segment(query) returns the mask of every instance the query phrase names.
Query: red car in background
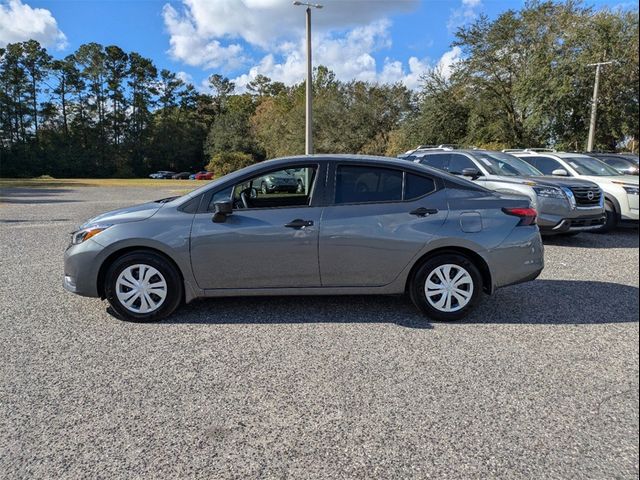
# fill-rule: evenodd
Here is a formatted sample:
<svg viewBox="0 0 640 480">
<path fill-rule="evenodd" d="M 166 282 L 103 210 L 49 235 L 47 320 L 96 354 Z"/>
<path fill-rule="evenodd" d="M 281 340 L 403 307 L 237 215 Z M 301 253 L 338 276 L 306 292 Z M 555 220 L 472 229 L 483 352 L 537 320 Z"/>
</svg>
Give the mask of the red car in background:
<svg viewBox="0 0 640 480">
<path fill-rule="evenodd" d="M 213 177 L 213 172 L 202 171 L 195 174 L 195 180 L 211 180 Z"/>
</svg>

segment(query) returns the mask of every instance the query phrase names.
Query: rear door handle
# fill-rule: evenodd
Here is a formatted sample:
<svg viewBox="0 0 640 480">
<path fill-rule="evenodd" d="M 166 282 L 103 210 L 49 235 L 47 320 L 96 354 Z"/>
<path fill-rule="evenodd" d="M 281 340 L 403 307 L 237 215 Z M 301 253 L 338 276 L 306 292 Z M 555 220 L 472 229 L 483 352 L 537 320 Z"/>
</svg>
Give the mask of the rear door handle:
<svg viewBox="0 0 640 480">
<path fill-rule="evenodd" d="M 424 217 L 430 215 L 439 213 L 437 209 L 431 209 L 423 207 L 420 207 L 408 213 L 412 214 L 410 215 L 415 215 L 420 217 Z"/>
<path fill-rule="evenodd" d="M 310 220 L 296 219 L 284 225 L 285 227 L 289 228 L 300 229 L 305 227 L 309 227 L 314 225 L 314 222 Z"/>
</svg>

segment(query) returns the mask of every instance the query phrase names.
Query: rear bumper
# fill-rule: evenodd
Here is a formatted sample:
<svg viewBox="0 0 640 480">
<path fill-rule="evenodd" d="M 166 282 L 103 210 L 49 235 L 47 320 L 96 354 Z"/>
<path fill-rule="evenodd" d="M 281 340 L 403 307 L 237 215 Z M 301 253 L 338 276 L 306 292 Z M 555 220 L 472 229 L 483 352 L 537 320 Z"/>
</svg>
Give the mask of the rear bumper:
<svg viewBox="0 0 640 480">
<path fill-rule="evenodd" d="M 515 227 L 511 233 L 500 246 L 486 253 L 486 259 L 491 270 L 493 287 L 492 291 L 499 288 L 532 280 L 538 277 L 544 267 L 544 248 L 538 228 L 533 226 L 531 227 Z"/>
</svg>

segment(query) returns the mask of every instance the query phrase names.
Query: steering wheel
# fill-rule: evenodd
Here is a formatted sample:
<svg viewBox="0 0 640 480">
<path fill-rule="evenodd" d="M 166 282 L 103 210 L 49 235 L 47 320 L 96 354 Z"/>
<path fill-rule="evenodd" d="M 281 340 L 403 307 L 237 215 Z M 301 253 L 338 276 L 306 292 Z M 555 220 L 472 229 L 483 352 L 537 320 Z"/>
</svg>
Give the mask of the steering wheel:
<svg viewBox="0 0 640 480">
<path fill-rule="evenodd" d="M 245 189 L 244 191 L 242 191 L 240 195 L 240 199 L 242 204 L 242 208 L 246 209 L 250 208 L 247 192 Z"/>
<path fill-rule="evenodd" d="M 250 197 L 251 198 L 257 198 L 257 191 L 254 187 L 250 187 L 245 189 L 240 193 L 241 208 L 247 209 L 252 207 L 249 202 Z"/>
</svg>

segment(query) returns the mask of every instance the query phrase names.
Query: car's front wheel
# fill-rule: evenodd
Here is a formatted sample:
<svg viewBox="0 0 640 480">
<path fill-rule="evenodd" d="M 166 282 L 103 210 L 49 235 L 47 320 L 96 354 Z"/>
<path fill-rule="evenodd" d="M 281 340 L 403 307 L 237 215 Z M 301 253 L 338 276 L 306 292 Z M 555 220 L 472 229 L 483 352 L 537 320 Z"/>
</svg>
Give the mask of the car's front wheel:
<svg viewBox="0 0 640 480">
<path fill-rule="evenodd" d="M 457 320 L 464 317 L 472 310 L 479 300 L 483 287 L 481 274 L 473 262 L 463 255 L 453 254 L 440 254 L 427 260 L 417 270 L 410 285 L 410 296 L 415 305 L 425 314 L 434 320 L 447 321 Z"/>
<path fill-rule="evenodd" d="M 613 203 L 608 200 L 605 201 L 605 206 L 606 220 L 603 226 L 594 231 L 597 233 L 607 233 L 615 229 L 618 223 L 618 214 Z"/>
<path fill-rule="evenodd" d="M 157 321 L 171 314 L 179 305 L 183 297 L 183 286 L 180 275 L 175 266 L 160 255 L 152 252 L 140 251 L 126 254 L 115 260 L 108 269 L 105 278 L 105 295 L 110 304 L 119 317 L 125 320 L 143 322 Z"/>
</svg>

